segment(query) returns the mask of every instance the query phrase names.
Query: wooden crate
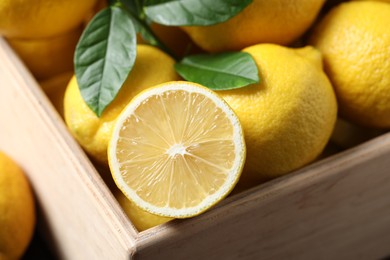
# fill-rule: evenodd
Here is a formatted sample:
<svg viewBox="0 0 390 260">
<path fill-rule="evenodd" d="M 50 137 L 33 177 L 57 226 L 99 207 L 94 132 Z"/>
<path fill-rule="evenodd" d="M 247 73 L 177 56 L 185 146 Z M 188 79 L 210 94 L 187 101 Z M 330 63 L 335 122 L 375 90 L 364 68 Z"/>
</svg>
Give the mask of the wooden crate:
<svg viewBox="0 0 390 260">
<path fill-rule="evenodd" d="M 132 225 L 85 154 L 68 132 L 63 122 L 35 81 L 5 42 L 0 38 L 0 147 L 18 161 L 26 171 L 35 190 L 37 200 L 40 206 L 40 220 L 39 227 L 59 258 L 70 259 L 279 259 L 287 258 L 314 259 L 321 257 L 325 259 L 377 259 L 390 255 L 390 133 L 338 154 L 312 164 L 296 172 L 227 198 L 213 209 L 197 217 L 186 220 L 176 220 L 139 233 Z"/>
</svg>

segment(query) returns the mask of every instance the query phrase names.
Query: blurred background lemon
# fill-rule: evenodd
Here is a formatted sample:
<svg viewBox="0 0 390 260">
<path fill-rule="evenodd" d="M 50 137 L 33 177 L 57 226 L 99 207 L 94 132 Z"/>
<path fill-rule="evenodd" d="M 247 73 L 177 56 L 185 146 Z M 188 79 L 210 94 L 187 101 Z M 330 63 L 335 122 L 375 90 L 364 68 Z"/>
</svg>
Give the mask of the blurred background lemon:
<svg viewBox="0 0 390 260">
<path fill-rule="evenodd" d="M 340 116 L 356 124 L 373 128 L 390 128 L 390 31 L 388 27 L 390 23 L 390 4 L 376 1 L 357 1 L 343 3 L 333 8 L 321 21 L 315 29 L 309 42 L 321 51 L 324 58 L 325 70 L 333 84 L 336 93 L 340 111 Z"/>
<path fill-rule="evenodd" d="M 48 97 L 59 114 L 63 117 L 64 117 L 64 98 L 66 89 L 70 81 L 73 76 L 73 71 L 69 71 L 54 76 L 45 80 L 41 81 L 39 81 L 39 83 L 41 87 L 45 92 Z"/>
<path fill-rule="evenodd" d="M 197 45 L 209 52 L 216 52 L 238 50 L 259 43 L 274 43 L 284 45 L 289 44 L 300 37 L 311 25 L 316 18 L 325 0 L 276 0 L 272 1 L 268 0 L 255 0 L 236 16 L 225 22 L 210 26 L 189 26 L 183 28 Z"/>
<path fill-rule="evenodd" d="M 86 14 L 95 6 L 97 0 L 37 0 L 33 1 L 27 0 L 2 0 L 0 3 L 0 34 L 8 38 L 16 38 L 23 39 L 52 37 L 66 33 L 80 26 L 85 18 Z"/>
<path fill-rule="evenodd" d="M 385 130 L 379 129 L 370 128 L 357 125 L 341 118 L 338 118 L 333 132 L 331 137 L 331 141 L 339 147 L 343 149 L 347 149 L 356 146 L 360 144 L 376 137 L 386 132 Z"/>
<path fill-rule="evenodd" d="M 58 35 L 52 37 L 33 39 L 7 39 L 10 45 L 23 61 L 37 80 L 43 80 L 48 79 L 56 75 L 69 71 L 73 71 L 73 58 L 75 49 L 83 29 L 81 26 L 64 34 Z"/>
<path fill-rule="evenodd" d="M 174 218 L 159 216 L 148 212 L 138 207 L 131 201 L 119 190 L 114 193 L 115 197 L 122 208 L 131 221 L 138 231 L 143 231 L 148 229 L 170 221 L 174 219 Z"/>
<path fill-rule="evenodd" d="M 20 259 L 30 242 L 33 234 L 36 220 L 35 217 L 35 205 L 32 191 L 30 187 L 27 179 L 20 167 L 9 157 L 0 150 L 0 259 Z"/>
</svg>

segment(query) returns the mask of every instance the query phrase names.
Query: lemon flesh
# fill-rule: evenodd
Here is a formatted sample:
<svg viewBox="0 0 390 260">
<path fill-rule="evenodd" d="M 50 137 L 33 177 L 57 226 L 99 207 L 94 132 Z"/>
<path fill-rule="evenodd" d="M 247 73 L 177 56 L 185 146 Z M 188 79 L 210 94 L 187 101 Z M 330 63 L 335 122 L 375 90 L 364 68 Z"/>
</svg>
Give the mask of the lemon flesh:
<svg viewBox="0 0 390 260">
<path fill-rule="evenodd" d="M 142 93 L 134 99 L 119 116 L 109 147 L 109 161 L 112 174 L 117 185 L 128 198 L 141 208 L 157 215 L 180 218 L 190 217 L 201 213 L 219 201 L 229 193 L 237 182 L 243 167 L 245 155 L 245 145 L 240 124 L 237 117 L 228 105 L 214 93 L 207 89 L 196 84 L 187 82 L 173 82 L 160 85 Z"/>
</svg>

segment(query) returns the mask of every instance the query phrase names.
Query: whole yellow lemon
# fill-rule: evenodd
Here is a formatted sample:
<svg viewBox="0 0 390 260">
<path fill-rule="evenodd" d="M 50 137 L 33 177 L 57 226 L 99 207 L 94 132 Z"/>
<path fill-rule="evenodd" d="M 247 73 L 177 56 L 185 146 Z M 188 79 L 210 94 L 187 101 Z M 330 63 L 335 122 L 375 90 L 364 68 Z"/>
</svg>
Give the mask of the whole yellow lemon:
<svg viewBox="0 0 390 260">
<path fill-rule="evenodd" d="M 119 190 L 114 194 L 114 195 L 120 205 L 126 214 L 138 231 L 143 231 L 167 222 L 174 219 L 172 218 L 155 215 L 138 207 L 131 201 Z"/>
<path fill-rule="evenodd" d="M 73 58 L 75 49 L 82 32 L 82 26 L 60 35 L 58 35 L 51 37 L 35 39 L 8 39 L 8 42 L 13 49 L 19 56 L 37 80 L 45 80 L 62 73 L 73 70 Z"/>
<path fill-rule="evenodd" d="M 333 132 L 330 141 L 339 147 L 345 149 L 351 148 L 385 133 L 385 130 L 379 129 L 369 128 L 354 124 L 341 118 L 338 118 Z"/>
<path fill-rule="evenodd" d="M 69 71 L 54 76 L 48 79 L 39 82 L 39 84 L 46 94 L 59 114 L 63 117 L 64 113 L 63 109 L 64 97 L 67 86 L 73 76 L 73 71 Z"/>
<path fill-rule="evenodd" d="M 115 121 L 120 113 L 135 95 L 147 88 L 162 83 L 180 79 L 176 73 L 174 67 L 174 60 L 166 54 L 157 48 L 146 45 L 138 45 L 136 61 L 131 72 L 114 101 L 107 107 L 100 118 L 96 116 L 84 101 L 80 93 L 76 78 L 74 77 L 70 82 L 65 93 L 64 104 L 64 112 L 65 120 L 70 131 L 83 148 L 96 160 L 104 164 L 108 164 L 107 149 Z"/>
<path fill-rule="evenodd" d="M 33 1 L 27 0 L 2 0 L 0 3 L 0 35 L 3 35 L 9 38 L 34 38 L 49 37 L 64 33 L 73 29 L 81 25 L 86 16 L 96 3 L 96 0 L 37 0 Z"/>
<path fill-rule="evenodd" d="M 249 181 L 254 183 L 282 175 L 304 166 L 314 160 L 322 151 L 330 138 L 337 116 L 337 105 L 335 95 L 329 80 L 322 69 L 322 61 L 320 52 L 309 46 L 298 49 L 293 49 L 273 44 L 258 44 L 242 50 L 253 57 L 259 69 L 260 83 L 237 89 L 218 92 L 235 111 L 241 122 L 244 131 L 247 148 L 247 158 L 242 177 L 243 181 Z"/>
<path fill-rule="evenodd" d="M 376 128 L 390 128 L 390 31 L 388 27 L 390 23 L 390 4 L 381 2 L 369 1 L 356 1 L 341 4 L 332 9 L 324 18 L 315 29 L 309 42 L 322 52 L 325 64 L 325 70 L 334 86 L 339 105 L 340 115 L 353 122 L 364 126 Z"/>
<path fill-rule="evenodd" d="M 390 3 L 390 0 L 368 0 L 371 1 L 377 1 Z M 354 1 L 369 1 L 367 0 L 351 0 Z"/>
<path fill-rule="evenodd" d="M 300 37 L 309 27 L 315 19 L 325 1 L 321 0 L 255 0 L 249 5 L 242 12 L 225 22 L 210 26 L 196 26 L 184 27 L 184 30 L 190 35 L 194 42 L 206 51 L 215 52 L 234 50 L 238 50 L 259 43 L 265 43 L 288 44 Z"/>
<path fill-rule="evenodd" d="M 0 152 L 0 259 L 18 259 L 22 256 L 30 242 L 32 237 L 35 225 L 35 207 L 32 190 L 29 185 L 28 181 L 23 172 L 15 162 L 1 151 Z"/>
</svg>

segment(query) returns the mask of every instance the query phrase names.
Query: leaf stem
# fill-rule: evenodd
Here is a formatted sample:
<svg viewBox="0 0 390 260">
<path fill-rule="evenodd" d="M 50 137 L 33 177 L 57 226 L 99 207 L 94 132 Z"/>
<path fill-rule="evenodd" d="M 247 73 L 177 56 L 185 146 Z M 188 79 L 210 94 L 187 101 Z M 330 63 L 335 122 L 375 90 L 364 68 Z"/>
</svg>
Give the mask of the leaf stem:
<svg viewBox="0 0 390 260">
<path fill-rule="evenodd" d="M 136 14 L 131 10 L 127 8 L 125 4 L 122 3 L 122 0 L 118 0 L 121 4 L 121 8 L 123 8 L 128 14 L 129 15 L 140 24 L 147 33 L 152 37 L 154 42 L 149 42 L 150 44 L 155 46 L 159 48 L 168 54 L 177 61 L 181 60 L 166 46 L 152 30 L 150 26 L 146 21 L 146 17 L 143 13 L 141 9 L 138 14 Z M 137 9 L 141 7 L 140 4 L 141 6 L 140 0 L 136 0 Z"/>
<path fill-rule="evenodd" d="M 144 19 L 144 15 L 142 9 L 143 4 L 143 0 L 135 0 L 135 4 L 137 11 L 137 12 L 141 19 Z"/>
</svg>

